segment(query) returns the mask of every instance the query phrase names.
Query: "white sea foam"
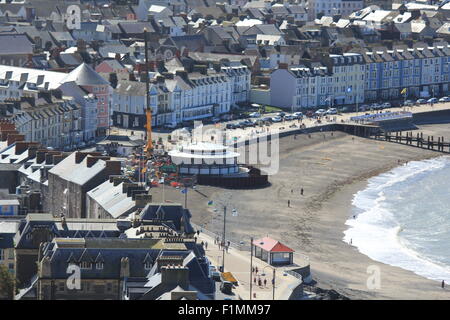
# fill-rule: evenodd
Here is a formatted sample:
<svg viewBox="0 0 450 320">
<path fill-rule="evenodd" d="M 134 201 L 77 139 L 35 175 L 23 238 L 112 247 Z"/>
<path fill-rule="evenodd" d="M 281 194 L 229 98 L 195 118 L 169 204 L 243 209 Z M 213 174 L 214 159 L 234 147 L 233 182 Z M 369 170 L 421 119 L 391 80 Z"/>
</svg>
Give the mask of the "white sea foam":
<svg viewBox="0 0 450 320">
<path fill-rule="evenodd" d="M 367 188 L 355 194 L 352 202 L 354 218 L 350 218 L 346 223 L 350 228 L 344 232 L 344 241 L 357 247 L 360 252 L 377 261 L 412 271 L 421 276 L 435 280 L 444 280 L 450 284 L 450 198 L 448 194 L 450 187 L 450 160 L 447 156 L 423 161 L 414 161 L 373 178 L 369 179 Z"/>
</svg>

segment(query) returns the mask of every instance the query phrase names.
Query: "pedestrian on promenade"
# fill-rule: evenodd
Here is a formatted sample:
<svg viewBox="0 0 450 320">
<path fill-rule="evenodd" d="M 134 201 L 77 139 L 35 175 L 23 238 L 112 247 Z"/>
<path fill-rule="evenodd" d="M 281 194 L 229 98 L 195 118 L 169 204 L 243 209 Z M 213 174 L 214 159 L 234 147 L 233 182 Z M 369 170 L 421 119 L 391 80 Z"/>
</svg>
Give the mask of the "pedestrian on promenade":
<svg viewBox="0 0 450 320">
<path fill-rule="evenodd" d="M 445 286 L 445 282 L 443 279 L 441 285 L 441 286 L 443 290 Z"/>
<path fill-rule="evenodd" d="M 293 193 L 293 189 L 291 189 L 291 195 Z"/>
<path fill-rule="evenodd" d="M 288 200 L 288 207 L 290 207 L 290 200 Z"/>
<path fill-rule="evenodd" d="M 303 195 L 304 191 L 304 189 L 302 187 L 300 191 L 301 195 Z"/>
<path fill-rule="evenodd" d="M 262 285 L 261 278 L 258 278 L 258 286 L 261 287 Z"/>
<path fill-rule="evenodd" d="M 209 243 L 205 241 L 205 248 L 207 251 L 208 244 Z"/>
<path fill-rule="evenodd" d="M 258 274 L 258 267 L 255 267 L 255 273 Z"/>
<path fill-rule="evenodd" d="M 227 246 L 229 247 L 231 243 L 229 242 L 231 241 L 227 241 Z"/>
<path fill-rule="evenodd" d="M 201 234 L 200 233 L 200 230 L 197 230 L 197 235 Z"/>
<path fill-rule="evenodd" d="M 202 247 L 204 247 L 204 241 L 201 242 Z"/>
<path fill-rule="evenodd" d="M 267 283 L 267 279 L 265 277 L 264 282 L 264 287 L 266 287 Z"/>
<path fill-rule="evenodd" d="M 256 284 L 256 277 L 254 277 L 254 284 Z"/>
</svg>

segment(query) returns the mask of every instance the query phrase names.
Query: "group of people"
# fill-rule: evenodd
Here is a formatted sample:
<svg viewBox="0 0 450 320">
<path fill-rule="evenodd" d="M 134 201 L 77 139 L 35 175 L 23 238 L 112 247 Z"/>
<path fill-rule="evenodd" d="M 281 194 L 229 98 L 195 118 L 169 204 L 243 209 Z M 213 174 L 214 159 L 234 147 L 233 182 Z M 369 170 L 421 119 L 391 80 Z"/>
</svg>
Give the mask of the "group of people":
<svg viewBox="0 0 450 320">
<path fill-rule="evenodd" d="M 300 190 L 300 195 L 304 196 L 302 195 L 304 195 L 304 190 L 302 187 Z M 288 207 L 290 208 L 291 201 L 288 199 L 287 202 Z M 294 189 L 291 189 L 291 194 L 295 193 L 294 192 Z"/>
<path fill-rule="evenodd" d="M 254 274 L 253 281 L 256 286 L 256 284 L 260 287 L 266 287 L 267 285 L 267 279 L 265 278 L 261 279 L 260 275 L 259 277 L 258 275 L 258 271 L 259 271 L 257 266 L 252 268 L 252 274 Z"/>
<path fill-rule="evenodd" d="M 224 241 L 220 241 L 220 238 L 217 236 L 214 240 L 215 244 L 217 244 L 219 248 L 219 250 L 226 249 L 224 250 L 228 253 L 229 248 L 231 243 L 229 242 L 231 241 L 227 241 L 226 244 Z"/>
</svg>

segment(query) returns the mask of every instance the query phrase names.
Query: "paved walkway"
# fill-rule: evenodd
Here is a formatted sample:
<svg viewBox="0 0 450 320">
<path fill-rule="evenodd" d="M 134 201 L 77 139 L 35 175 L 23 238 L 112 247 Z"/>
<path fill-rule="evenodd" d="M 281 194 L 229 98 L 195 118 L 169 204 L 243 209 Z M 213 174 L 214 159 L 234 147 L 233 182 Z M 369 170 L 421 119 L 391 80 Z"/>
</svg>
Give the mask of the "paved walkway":
<svg viewBox="0 0 450 320">
<path fill-rule="evenodd" d="M 231 272 L 238 281 L 239 285 L 233 291 L 245 300 L 250 299 L 250 251 L 241 251 L 235 248 L 230 248 L 225 254 L 225 272 Z M 253 257 L 253 266 L 258 268 L 258 274 L 252 273 L 252 282 L 256 276 L 256 283 L 252 285 L 253 300 L 269 300 L 273 299 L 273 288 L 272 284 L 273 272 L 272 266 L 257 258 Z M 275 288 L 275 301 L 284 298 L 289 286 L 294 284 L 299 280 L 295 277 L 285 273 L 284 270 L 293 267 L 276 267 Z M 211 263 L 218 267 L 222 265 L 222 259 L 223 251 L 219 249 L 218 245 L 214 244 L 214 239 L 202 232 L 198 238 L 199 242 L 203 241 L 208 243 L 206 254 Z M 268 280 L 266 285 L 258 286 L 258 277 L 261 281 Z"/>
</svg>

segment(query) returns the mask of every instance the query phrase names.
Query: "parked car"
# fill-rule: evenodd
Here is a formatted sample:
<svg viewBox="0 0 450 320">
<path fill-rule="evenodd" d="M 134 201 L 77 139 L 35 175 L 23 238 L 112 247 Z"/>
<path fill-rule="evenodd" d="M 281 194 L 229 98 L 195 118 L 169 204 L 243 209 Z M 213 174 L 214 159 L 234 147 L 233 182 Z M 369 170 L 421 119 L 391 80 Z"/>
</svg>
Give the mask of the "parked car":
<svg viewBox="0 0 450 320">
<path fill-rule="evenodd" d="M 438 99 L 436 98 L 431 98 L 426 102 L 431 103 L 437 103 L 438 101 Z"/>
<path fill-rule="evenodd" d="M 374 104 L 370 104 L 372 105 L 370 106 L 373 110 L 377 110 L 382 108 L 382 106 L 377 103 L 372 103 Z"/>
<path fill-rule="evenodd" d="M 391 108 L 392 107 L 391 103 L 387 102 L 386 102 L 382 104 L 382 108 Z"/>
<path fill-rule="evenodd" d="M 326 114 L 331 115 L 336 114 L 338 113 L 336 108 L 329 108 L 326 112 Z"/>
<path fill-rule="evenodd" d="M 254 127 L 255 125 L 256 124 L 252 121 L 250 120 L 247 120 L 243 121 L 243 122 L 246 128 L 247 127 Z"/>
<path fill-rule="evenodd" d="M 178 126 L 177 125 L 176 123 L 168 123 L 170 124 L 166 124 L 163 126 L 169 129 L 174 129 Z"/>
<path fill-rule="evenodd" d="M 222 281 L 221 286 L 220 284 L 220 289 L 222 293 L 228 294 L 232 294 L 232 292 L 233 284 L 231 282 L 227 281 Z"/>
<path fill-rule="evenodd" d="M 289 121 L 295 120 L 295 117 L 292 115 L 286 115 L 284 118 L 284 120 Z"/>
<path fill-rule="evenodd" d="M 427 100 L 423 99 L 419 99 L 415 102 L 418 104 L 426 104 L 427 102 Z"/>
<path fill-rule="evenodd" d="M 440 98 L 439 101 L 440 102 L 450 102 L 450 97 L 445 96 L 445 97 Z"/>
<path fill-rule="evenodd" d="M 286 114 L 283 112 L 280 112 L 276 113 L 276 116 L 283 118 Z"/>
<path fill-rule="evenodd" d="M 315 111 L 315 115 L 322 116 L 326 113 L 326 110 L 324 109 L 317 109 L 319 110 Z"/>
<path fill-rule="evenodd" d="M 211 265 L 210 268 L 210 276 L 213 280 L 217 281 L 221 281 L 221 277 L 220 273 L 217 269 L 216 267 Z"/>
<path fill-rule="evenodd" d="M 270 117 L 265 117 L 261 119 L 262 121 L 271 123 L 272 122 L 272 118 Z"/>
<path fill-rule="evenodd" d="M 281 122 L 282 120 L 283 119 L 279 116 L 274 116 L 276 117 L 272 117 L 272 122 L 277 123 L 277 122 Z"/>
<path fill-rule="evenodd" d="M 220 118 L 213 118 L 212 121 L 213 123 L 217 123 L 221 121 Z"/>
<path fill-rule="evenodd" d="M 364 104 L 358 107 L 359 112 L 360 111 L 365 111 L 370 109 L 371 107 L 368 105 Z"/>
<path fill-rule="evenodd" d="M 236 129 L 237 127 L 235 123 L 230 123 L 226 124 L 226 129 Z"/>
<path fill-rule="evenodd" d="M 253 112 L 248 115 L 252 118 L 258 118 L 262 115 L 258 112 Z"/>
<path fill-rule="evenodd" d="M 413 106 L 414 104 L 415 103 L 411 100 L 406 100 L 403 105 L 406 106 Z"/>
<path fill-rule="evenodd" d="M 303 113 L 301 112 L 297 112 L 293 113 L 294 120 L 295 119 L 302 119 L 303 117 Z"/>
</svg>

